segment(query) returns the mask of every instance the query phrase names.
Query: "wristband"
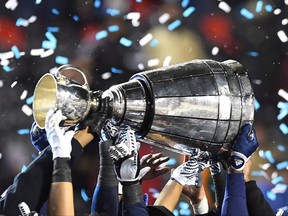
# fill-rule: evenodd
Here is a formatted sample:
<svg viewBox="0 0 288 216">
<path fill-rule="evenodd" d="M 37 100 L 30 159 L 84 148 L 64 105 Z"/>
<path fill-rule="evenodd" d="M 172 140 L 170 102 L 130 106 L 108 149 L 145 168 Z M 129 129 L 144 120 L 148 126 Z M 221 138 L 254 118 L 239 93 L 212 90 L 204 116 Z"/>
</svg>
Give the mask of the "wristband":
<svg viewBox="0 0 288 216">
<path fill-rule="evenodd" d="M 127 186 L 123 185 L 123 200 L 128 204 L 133 204 L 141 202 L 143 200 L 142 198 L 142 194 L 141 187 L 139 183 Z"/>
<path fill-rule="evenodd" d="M 71 172 L 70 163 L 70 159 L 68 158 L 58 158 L 54 159 L 53 169 L 52 178 L 52 182 L 72 182 Z"/>
<path fill-rule="evenodd" d="M 194 213 L 197 215 L 207 214 L 209 211 L 209 206 L 208 201 L 205 195 L 204 197 L 199 203 L 195 204 L 194 205 L 191 201 L 191 204 L 193 208 Z"/>
</svg>

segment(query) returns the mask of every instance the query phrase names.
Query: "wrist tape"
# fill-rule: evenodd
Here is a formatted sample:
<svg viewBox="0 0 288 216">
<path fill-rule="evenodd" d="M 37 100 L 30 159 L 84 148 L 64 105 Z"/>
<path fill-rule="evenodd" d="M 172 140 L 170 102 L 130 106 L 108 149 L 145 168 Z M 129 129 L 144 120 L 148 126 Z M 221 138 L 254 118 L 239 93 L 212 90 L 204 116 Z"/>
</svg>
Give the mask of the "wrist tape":
<svg viewBox="0 0 288 216">
<path fill-rule="evenodd" d="M 193 208 L 193 210 L 196 215 L 200 215 L 205 214 L 209 212 L 209 206 L 208 201 L 205 195 L 204 197 L 199 203 L 195 204 L 194 205 L 191 201 L 191 204 Z"/>
<path fill-rule="evenodd" d="M 70 159 L 68 158 L 58 158 L 54 159 L 53 169 L 52 178 L 52 182 L 72 182 L 71 172 L 70 163 Z"/>
</svg>

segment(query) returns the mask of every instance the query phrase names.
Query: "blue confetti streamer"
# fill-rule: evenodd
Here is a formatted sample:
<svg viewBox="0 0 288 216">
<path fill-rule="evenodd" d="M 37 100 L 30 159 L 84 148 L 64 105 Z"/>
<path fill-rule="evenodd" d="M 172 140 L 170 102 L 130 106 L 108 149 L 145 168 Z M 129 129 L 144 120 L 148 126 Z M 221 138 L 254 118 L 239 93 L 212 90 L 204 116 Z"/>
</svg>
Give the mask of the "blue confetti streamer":
<svg viewBox="0 0 288 216">
<path fill-rule="evenodd" d="M 114 16 L 120 15 L 120 10 L 111 8 L 107 8 L 109 9 L 106 9 L 106 13 L 109 15 Z"/>
<path fill-rule="evenodd" d="M 264 176 L 264 172 L 262 171 L 251 171 L 251 175 L 254 176 Z"/>
<path fill-rule="evenodd" d="M 286 124 L 285 123 L 281 123 L 279 127 L 279 128 L 282 132 L 283 134 L 287 135 L 288 133 L 288 128 Z"/>
<path fill-rule="evenodd" d="M 84 201 L 87 202 L 89 201 L 89 198 L 84 188 L 82 188 L 81 191 L 81 196 Z"/>
<path fill-rule="evenodd" d="M 256 111 L 259 110 L 260 106 L 260 104 L 255 98 L 254 103 L 254 107 Z"/>
<path fill-rule="evenodd" d="M 58 32 L 61 30 L 59 29 L 61 28 L 57 27 L 53 26 L 55 27 L 49 26 L 47 28 L 48 33 L 49 32 Z M 56 39 L 56 38 L 55 37 L 55 39 Z"/>
<path fill-rule="evenodd" d="M 21 57 L 19 49 L 18 50 L 17 45 L 16 47 L 15 45 L 11 47 L 12 52 L 13 52 L 16 59 L 19 59 Z"/>
<path fill-rule="evenodd" d="M 179 216 L 179 211 L 176 209 L 174 209 L 173 212 L 174 216 Z"/>
<path fill-rule="evenodd" d="M 267 12 L 272 12 L 273 10 L 273 9 L 272 5 L 267 5 L 266 4 L 265 9 Z"/>
<path fill-rule="evenodd" d="M 277 184 L 275 187 L 276 190 L 284 191 L 284 193 L 287 189 L 287 185 L 285 184 Z"/>
<path fill-rule="evenodd" d="M 116 67 L 112 67 L 111 70 L 112 73 L 121 74 L 123 74 L 123 70 L 115 68 Z"/>
<path fill-rule="evenodd" d="M 69 61 L 67 57 L 61 56 L 56 56 L 55 61 L 57 64 L 67 64 Z"/>
<path fill-rule="evenodd" d="M 32 96 L 26 99 L 26 104 L 30 105 L 31 103 L 32 105 L 34 97 Z"/>
<path fill-rule="evenodd" d="M 27 168 L 24 164 L 21 169 L 21 172 L 25 172 Z"/>
<path fill-rule="evenodd" d="M 184 8 L 188 6 L 190 1 L 188 0 L 182 0 L 181 6 Z"/>
<path fill-rule="evenodd" d="M 192 6 L 188 8 L 183 12 L 183 16 L 186 17 L 190 16 L 195 10 L 195 7 L 192 7 Z"/>
<path fill-rule="evenodd" d="M 254 10 L 258 13 L 261 12 L 263 5 L 263 1 L 258 1 L 256 5 L 256 10 Z"/>
<path fill-rule="evenodd" d="M 271 182 L 274 186 L 275 185 L 284 180 L 285 179 L 281 176 L 278 176 L 272 180 Z"/>
<path fill-rule="evenodd" d="M 45 35 L 50 42 L 56 42 L 57 40 L 53 34 L 49 31 L 48 30 L 45 34 Z"/>
<path fill-rule="evenodd" d="M 277 107 L 281 109 L 287 109 L 288 111 L 288 102 L 278 102 Z"/>
<path fill-rule="evenodd" d="M 254 51 L 249 51 L 251 52 L 247 52 L 247 55 L 254 57 L 258 57 L 259 55 L 259 53 Z"/>
<path fill-rule="evenodd" d="M 119 31 L 119 26 L 117 25 L 112 25 L 108 27 L 108 31 L 111 32 L 115 32 Z"/>
<path fill-rule="evenodd" d="M 286 168 L 288 165 L 288 161 L 284 161 L 279 163 L 276 165 L 277 170 L 279 170 L 286 169 Z"/>
<path fill-rule="evenodd" d="M 246 18 L 249 19 L 253 19 L 254 18 L 254 14 L 248 10 L 244 8 L 243 7 L 240 11 L 240 14 Z"/>
<path fill-rule="evenodd" d="M 96 35 L 95 38 L 97 39 L 95 40 L 100 40 L 108 36 L 108 32 L 105 30 L 101 30 L 103 31 L 99 31 Z"/>
<path fill-rule="evenodd" d="M 265 151 L 265 156 L 267 160 L 271 163 L 274 163 L 275 161 L 275 160 L 270 150 L 266 150 L 268 151 Z"/>
<path fill-rule="evenodd" d="M 272 200 L 272 201 L 276 200 L 276 195 L 270 191 L 267 191 L 266 195 L 268 199 Z"/>
<path fill-rule="evenodd" d="M 188 209 L 189 208 L 189 204 L 186 202 L 180 201 L 179 206 L 180 209 Z"/>
<path fill-rule="evenodd" d="M 119 44 L 125 45 L 123 46 L 130 47 L 132 45 L 132 41 L 124 37 L 122 37 L 119 42 L 121 43 Z"/>
<path fill-rule="evenodd" d="M 77 21 L 75 22 L 79 21 L 79 17 L 76 15 L 73 16 L 74 21 Z"/>
<path fill-rule="evenodd" d="M 153 39 L 150 43 L 150 46 L 153 47 L 157 46 L 159 42 L 158 41 L 157 39 Z"/>
<path fill-rule="evenodd" d="M 175 158 L 170 158 L 166 163 L 167 166 L 172 166 L 177 164 L 177 162 Z"/>
<path fill-rule="evenodd" d="M 277 148 L 279 151 L 284 152 L 286 149 L 286 147 L 282 145 L 278 145 Z"/>
<path fill-rule="evenodd" d="M 16 22 L 16 26 L 20 26 L 25 25 L 23 24 L 28 22 L 28 21 L 22 18 L 18 18 Z"/>
<path fill-rule="evenodd" d="M 284 109 L 281 109 L 277 117 L 277 120 L 281 120 L 288 114 L 288 110 Z"/>
<path fill-rule="evenodd" d="M 29 134 L 30 132 L 30 130 L 28 129 L 19 129 L 17 132 L 17 134 L 22 135 Z"/>
<path fill-rule="evenodd" d="M 178 19 L 174 21 L 168 25 L 168 30 L 171 31 L 175 30 L 175 29 L 181 25 L 181 20 Z"/>
<path fill-rule="evenodd" d="M 50 11 L 54 14 L 57 15 L 61 14 L 60 13 L 59 10 L 58 10 L 54 8 Z"/>
<path fill-rule="evenodd" d="M 191 210 L 189 209 L 180 209 L 179 213 L 180 211 L 180 215 L 187 216 L 193 215 L 191 214 Z"/>
<path fill-rule="evenodd" d="M 101 6 L 101 1 L 99 0 L 95 0 L 94 5 L 95 8 L 100 8 Z"/>
<path fill-rule="evenodd" d="M 3 68 L 5 72 L 11 72 L 13 70 L 10 66 L 6 65 L 4 65 Z"/>
</svg>

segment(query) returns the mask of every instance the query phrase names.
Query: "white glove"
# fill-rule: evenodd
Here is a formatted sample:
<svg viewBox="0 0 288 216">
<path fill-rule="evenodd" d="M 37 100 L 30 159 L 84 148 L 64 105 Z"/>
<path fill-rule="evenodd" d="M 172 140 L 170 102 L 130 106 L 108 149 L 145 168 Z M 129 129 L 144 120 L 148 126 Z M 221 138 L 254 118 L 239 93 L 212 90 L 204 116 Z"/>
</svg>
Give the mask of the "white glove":
<svg viewBox="0 0 288 216">
<path fill-rule="evenodd" d="M 136 138 L 133 130 L 127 128 L 123 130 L 118 133 L 118 139 L 116 139 L 115 145 L 109 148 L 109 153 L 114 163 L 115 170 L 117 177 L 118 181 L 119 181 L 123 184 L 136 183 L 152 168 L 146 167 L 140 170 L 140 161 L 138 152 L 140 147 L 140 143 L 136 142 Z"/>
<path fill-rule="evenodd" d="M 62 115 L 62 114 L 61 110 L 57 110 L 55 114 L 53 109 L 50 109 L 46 116 L 45 123 L 45 129 L 47 134 L 47 138 L 50 145 L 52 149 L 53 156 L 53 160 L 58 157 L 63 158 L 71 158 L 70 154 L 72 149 L 71 142 L 72 138 L 75 133 L 76 132 L 72 130 L 68 131 L 66 130 L 69 128 L 61 127 L 59 125 L 61 121 L 66 119 L 66 117 Z"/>
</svg>

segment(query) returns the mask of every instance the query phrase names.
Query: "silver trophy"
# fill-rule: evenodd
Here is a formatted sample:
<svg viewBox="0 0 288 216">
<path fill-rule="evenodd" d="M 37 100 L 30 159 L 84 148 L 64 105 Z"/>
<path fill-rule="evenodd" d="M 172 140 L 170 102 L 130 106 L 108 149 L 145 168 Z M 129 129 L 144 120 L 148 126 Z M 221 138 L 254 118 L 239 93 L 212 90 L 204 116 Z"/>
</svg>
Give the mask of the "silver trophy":
<svg viewBox="0 0 288 216">
<path fill-rule="evenodd" d="M 43 128 L 46 114 L 51 107 L 61 109 L 63 114 L 67 116 L 66 125 L 72 125 L 84 119 L 90 111 L 95 112 L 107 96 L 109 103 L 105 106 L 109 110 L 108 117 L 115 125 L 128 124 L 135 131 L 140 141 L 173 151 L 181 153 L 190 148 L 199 148 L 204 151 L 209 151 L 212 155 L 216 155 L 222 150 L 229 150 L 240 128 L 246 123 L 253 123 L 254 113 L 254 96 L 249 77 L 247 72 L 241 64 L 233 60 L 219 62 L 212 60 L 195 60 L 188 62 L 138 73 L 131 77 L 129 81 L 121 84 L 114 85 L 107 90 L 98 98 L 93 97 L 90 90 L 85 77 L 79 69 L 75 68 L 84 78 L 84 84 L 80 84 L 64 76 L 62 71 L 72 66 L 62 66 L 55 75 L 46 74 L 39 81 L 34 92 L 33 114 L 38 125 Z"/>
</svg>

